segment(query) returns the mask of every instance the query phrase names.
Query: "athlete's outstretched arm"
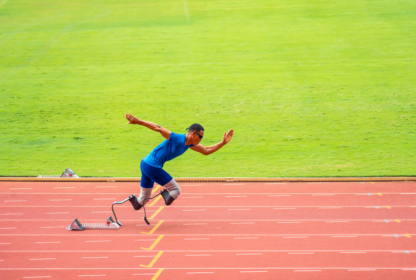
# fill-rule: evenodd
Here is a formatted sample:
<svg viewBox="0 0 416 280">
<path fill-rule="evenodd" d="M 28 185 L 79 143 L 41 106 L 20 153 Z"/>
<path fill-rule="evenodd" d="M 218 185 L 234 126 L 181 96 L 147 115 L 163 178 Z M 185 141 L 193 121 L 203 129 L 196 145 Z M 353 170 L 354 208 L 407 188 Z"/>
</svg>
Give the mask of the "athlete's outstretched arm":
<svg viewBox="0 0 416 280">
<path fill-rule="evenodd" d="M 170 139 L 171 131 L 168 130 L 159 125 L 147 121 L 141 120 L 129 113 L 125 115 L 126 119 L 130 122 L 127 124 L 136 124 L 144 126 L 154 131 L 159 132 L 162 136 L 168 140 Z"/>
<path fill-rule="evenodd" d="M 208 155 L 213 153 L 217 151 L 225 145 L 230 142 L 233 135 L 233 129 L 231 129 L 228 133 L 224 133 L 224 136 L 222 141 L 214 145 L 206 147 L 200 144 L 195 145 L 197 146 L 190 147 L 191 149 L 200 153 L 204 155 Z"/>
</svg>

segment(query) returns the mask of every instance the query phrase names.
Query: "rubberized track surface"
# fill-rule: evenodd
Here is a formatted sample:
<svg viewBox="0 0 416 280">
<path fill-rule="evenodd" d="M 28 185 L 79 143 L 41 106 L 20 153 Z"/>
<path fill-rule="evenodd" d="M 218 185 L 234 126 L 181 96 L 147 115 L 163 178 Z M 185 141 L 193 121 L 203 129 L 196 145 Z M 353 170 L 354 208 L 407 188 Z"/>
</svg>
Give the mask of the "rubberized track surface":
<svg viewBox="0 0 416 280">
<path fill-rule="evenodd" d="M 142 219 L 143 211 L 134 211 L 129 203 L 114 206 L 119 219 L 124 225 L 118 230 L 102 230 L 68 231 L 64 228 L 76 217 L 82 222 L 104 222 L 111 214 L 111 202 L 123 200 L 132 193 L 139 194 L 139 183 L 102 182 L 74 183 L 50 182 L 0 182 L 0 279 L 197 279 L 393 279 L 416 279 L 416 182 L 336 183 L 181 183 L 182 196 L 169 207 L 164 206 L 163 200 L 152 201 L 146 208 L 152 225 L 147 226 Z"/>
</svg>

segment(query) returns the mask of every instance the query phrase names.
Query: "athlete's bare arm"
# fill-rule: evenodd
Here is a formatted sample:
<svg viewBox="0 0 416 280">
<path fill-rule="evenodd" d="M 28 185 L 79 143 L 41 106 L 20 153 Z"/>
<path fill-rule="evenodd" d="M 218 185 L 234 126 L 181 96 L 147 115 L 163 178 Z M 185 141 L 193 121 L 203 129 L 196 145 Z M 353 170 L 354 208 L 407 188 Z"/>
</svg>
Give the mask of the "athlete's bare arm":
<svg viewBox="0 0 416 280">
<path fill-rule="evenodd" d="M 191 149 L 204 155 L 208 155 L 213 153 L 217 151 L 225 145 L 230 142 L 233 135 L 233 129 L 231 129 L 228 133 L 224 133 L 224 136 L 222 141 L 214 145 L 206 147 L 200 144 L 195 145 L 197 146 L 190 147 Z"/>
<path fill-rule="evenodd" d="M 168 140 L 170 139 L 171 131 L 168 130 L 159 125 L 147 121 L 141 120 L 129 113 L 125 115 L 127 120 L 130 122 L 127 124 L 136 124 L 144 126 L 154 131 L 159 132 L 162 136 Z"/>
</svg>

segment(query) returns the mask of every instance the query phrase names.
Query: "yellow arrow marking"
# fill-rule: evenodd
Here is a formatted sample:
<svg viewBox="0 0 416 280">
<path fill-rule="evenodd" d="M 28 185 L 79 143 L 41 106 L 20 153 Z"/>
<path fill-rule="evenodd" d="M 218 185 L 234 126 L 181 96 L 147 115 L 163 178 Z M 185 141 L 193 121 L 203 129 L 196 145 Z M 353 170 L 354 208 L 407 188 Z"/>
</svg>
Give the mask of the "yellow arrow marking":
<svg viewBox="0 0 416 280">
<path fill-rule="evenodd" d="M 163 235 L 162 235 L 160 236 L 159 236 L 155 242 L 148 248 L 145 248 L 141 247 L 141 249 L 148 250 L 153 250 L 153 249 L 160 241 L 163 237 Z"/>
<path fill-rule="evenodd" d="M 161 194 L 160 196 L 155 199 L 150 205 L 149 203 L 149 206 L 153 206 L 156 202 L 162 198 Z"/>
<path fill-rule="evenodd" d="M 144 265 L 139 265 L 143 267 L 148 267 L 148 268 L 152 267 L 161 255 L 162 255 L 163 251 L 160 251 L 148 266 Z"/>
<path fill-rule="evenodd" d="M 411 235 L 409 234 L 405 234 L 407 238 L 411 238 Z"/>
<path fill-rule="evenodd" d="M 159 223 L 149 232 L 142 232 L 140 233 L 147 234 L 153 234 L 156 229 L 163 223 L 163 220 L 159 221 Z"/>
<path fill-rule="evenodd" d="M 151 280 L 156 280 L 161 273 L 162 273 L 163 269 L 159 269 L 158 271 Z"/>
<path fill-rule="evenodd" d="M 386 207 L 387 209 L 391 209 L 391 206 L 387 205 Z"/>
<path fill-rule="evenodd" d="M 394 220 L 398 223 L 400 223 L 402 222 L 398 219 Z"/>
</svg>

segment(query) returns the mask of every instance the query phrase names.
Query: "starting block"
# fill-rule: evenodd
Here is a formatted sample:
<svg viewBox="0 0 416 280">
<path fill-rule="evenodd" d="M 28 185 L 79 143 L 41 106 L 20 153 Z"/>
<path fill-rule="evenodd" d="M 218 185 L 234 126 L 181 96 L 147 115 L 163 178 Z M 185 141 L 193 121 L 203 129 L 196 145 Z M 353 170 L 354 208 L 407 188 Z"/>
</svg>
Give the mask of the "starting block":
<svg viewBox="0 0 416 280">
<path fill-rule="evenodd" d="M 111 216 L 105 221 L 107 222 L 103 223 L 93 223 L 95 222 L 83 223 L 79 222 L 76 218 L 68 227 L 67 225 L 67 230 L 76 230 L 95 229 L 118 229 L 121 227 L 116 223 L 115 223 Z"/>
</svg>

